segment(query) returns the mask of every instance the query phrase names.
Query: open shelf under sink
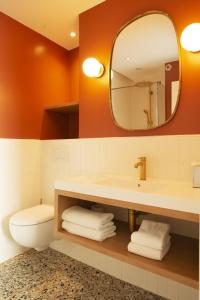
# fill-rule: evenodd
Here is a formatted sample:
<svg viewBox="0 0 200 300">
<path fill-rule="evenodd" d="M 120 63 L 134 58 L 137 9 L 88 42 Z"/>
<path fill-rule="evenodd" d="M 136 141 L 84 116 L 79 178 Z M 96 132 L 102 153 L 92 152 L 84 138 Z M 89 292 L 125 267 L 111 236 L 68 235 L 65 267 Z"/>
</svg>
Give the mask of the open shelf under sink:
<svg viewBox="0 0 200 300">
<path fill-rule="evenodd" d="M 71 192 L 56 190 L 56 233 L 59 238 L 67 239 L 86 247 L 115 258 L 126 263 L 136 266 L 170 279 L 191 287 L 198 289 L 199 283 L 199 240 L 179 235 L 172 235 L 172 245 L 170 250 L 162 261 L 156 261 L 128 252 L 127 247 L 130 240 L 130 235 L 128 231 L 128 224 L 120 221 L 115 221 L 117 228 L 117 235 L 102 242 L 98 242 L 69 233 L 61 228 L 62 219 L 61 218 L 62 212 L 67 208 L 74 205 L 79 205 L 87 207 L 91 204 L 93 197 L 85 199 L 85 195 L 83 195 L 81 200 L 81 194 L 73 198 Z M 118 202 L 116 200 L 116 206 L 118 206 Z M 98 200 L 96 196 L 94 200 Z"/>
</svg>

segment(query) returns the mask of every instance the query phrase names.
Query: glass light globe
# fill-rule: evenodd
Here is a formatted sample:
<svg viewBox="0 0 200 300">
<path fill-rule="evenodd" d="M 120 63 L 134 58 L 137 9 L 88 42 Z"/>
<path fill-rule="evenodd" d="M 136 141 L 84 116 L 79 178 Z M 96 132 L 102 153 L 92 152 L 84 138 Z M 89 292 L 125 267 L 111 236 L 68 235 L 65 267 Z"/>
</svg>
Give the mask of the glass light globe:
<svg viewBox="0 0 200 300">
<path fill-rule="evenodd" d="M 89 77 L 98 77 L 102 76 L 102 75 L 104 71 L 104 66 L 95 58 L 87 58 L 83 63 L 82 68 L 85 75 Z"/>
<path fill-rule="evenodd" d="M 189 25 L 183 30 L 183 31 L 181 35 L 181 44 L 184 49 L 188 51 L 195 52 L 196 52 L 200 51 L 200 23 L 194 23 Z"/>
</svg>

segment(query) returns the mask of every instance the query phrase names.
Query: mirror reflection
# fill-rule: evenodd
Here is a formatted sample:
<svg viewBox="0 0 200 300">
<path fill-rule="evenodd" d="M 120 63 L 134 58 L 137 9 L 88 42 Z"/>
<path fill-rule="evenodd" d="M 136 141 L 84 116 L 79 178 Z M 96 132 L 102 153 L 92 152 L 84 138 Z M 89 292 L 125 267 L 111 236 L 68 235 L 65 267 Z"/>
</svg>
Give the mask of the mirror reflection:
<svg viewBox="0 0 200 300">
<path fill-rule="evenodd" d="M 159 13 L 150 13 L 138 18 L 125 27 L 118 35 L 114 44 L 112 56 L 110 78 L 110 91 L 112 112 L 115 122 L 118 126 L 128 130 L 141 129 L 151 129 L 165 124 L 174 114 L 178 103 L 180 82 L 179 73 L 179 54 L 176 33 L 172 22 L 167 15 Z"/>
</svg>

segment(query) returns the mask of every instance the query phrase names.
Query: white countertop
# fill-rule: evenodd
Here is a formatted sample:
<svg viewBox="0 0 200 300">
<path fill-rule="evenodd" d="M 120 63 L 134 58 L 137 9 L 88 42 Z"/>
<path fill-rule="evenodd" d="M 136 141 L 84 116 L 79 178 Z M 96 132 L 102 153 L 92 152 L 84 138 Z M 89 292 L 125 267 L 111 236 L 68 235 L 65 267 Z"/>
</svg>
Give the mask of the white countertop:
<svg viewBox="0 0 200 300">
<path fill-rule="evenodd" d="M 109 175 L 104 175 L 86 176 L 70 177 L 64 181 L 56 181 L 54 187 L 59 190 L 80 193 L 94 196 L 98 196 L 117 200 L 126 201 L 139 204 L 157 207 L 198 214 L 200 214 L 200 189 L 192 188 L 192 183 L 176 181 L 168 181 L 153 179 L 148 179 L 145 181 L 136 180 L 130 176 L 125 176 Z"/>
</svg>

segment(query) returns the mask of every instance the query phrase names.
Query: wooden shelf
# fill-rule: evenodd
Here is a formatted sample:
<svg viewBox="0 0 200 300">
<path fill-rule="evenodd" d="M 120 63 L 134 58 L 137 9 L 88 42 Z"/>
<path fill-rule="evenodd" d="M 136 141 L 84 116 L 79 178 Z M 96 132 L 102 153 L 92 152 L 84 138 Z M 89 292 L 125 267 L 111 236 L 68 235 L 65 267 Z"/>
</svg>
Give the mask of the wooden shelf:
<svg viewBox="0 0 200 300">
<path fill-rule="evenodd" d="M 70 103 L 58 105 L 45 107 L 45 110 L 51 112 L 65 113 L 65 114 L 69 113 L 78 112 L 79 108 L 79 103 L 71 102 L 73 103 Z"/>
<path fill-rule="evenodd" d="M 176 235 L 172 235 L 172 245 L 170 251 L 162 261 L 157 261 L 127 252 L 127 246 L 130 240 L 130 236 L 128 232 L 128 224 L 123 222 L 115 222 L 117 226 L 117 235 L 102 242 L 98 242 L 85 238 L 71 234 L 62 229 L 57 232 L 57 236 L 63 239 L 67 239 L 86 247 L 110 256 L 132 265 L 139 267 L 168 278 L 188 286 L 198 289 L 198 271 L 199 267 L 198 256 L 199 255 L 198 240 L 182 236 Z"/>
<path fill-rule="evenodd" d="M 154 214 L 182 220 L 189 221 L 197 223 L 199 223 L 199 214 L 189 213 L 191 212 L 178 211 L 170 209 L 142 204 L 137 203 L 133 201 L 132 202 L 119 200 L 112 199 L 99 196 L 84 194 L 77 192 L 73 192 L 60 190 L 56 190 L 56 195 L 61 195 L 66 197 L 66 199 L 69 197 L 75 199 L 80 199 L 83 201 L 88 201 L 102 204 L 114 206 L 123 208 L 132 209 L 138 211 Z"/>
<path fill-rule="evenodd" d="M 127 247 L 130 240 L 130 235 L 128 231 L 128 224 L 124 222 L 115 221 L 117 228 L 117 235 L 102 242 L 98 242 L 85 238 L 71 234 L 62 229 L 61 225 L 62 223 L 61 215 L 64 210 L 74 205 L 79 205 L 87 208 L 90 207 L 92 202 L 102 203 L 108 205 L 113 205 L 117 207 L 136 209 L 134 206 L 130 206 L 131 203 L 123 201 L 123 205 L 116 200 L 109 201 L 105 198 L 90 196 L 82 194 L 59 190 L 55 190 L 55 206 L 56 228 L 56 234 L 59 238 L 72 240 L 71 241 L 109 256 L 113 257 L 127 263 L 144 269 L 188 286 L 198 289 L 199 283 L 199 241 L 200 240 L 178 235 L 172 235 L 171 246 L 170 250 L 162 261 L 156 261 L 128 252 Z M 160 210 L 156 213 L 160 215 Z M 174 217 L 172 213 L 171 215 L 172 219 Z M 149 212 L 148 208 L 147 210 L 143 210 Z M 155 210 L 152 212 L 156 214 Z M 166 215 L 164 212 L 162 215 Z"/>
</svg>

